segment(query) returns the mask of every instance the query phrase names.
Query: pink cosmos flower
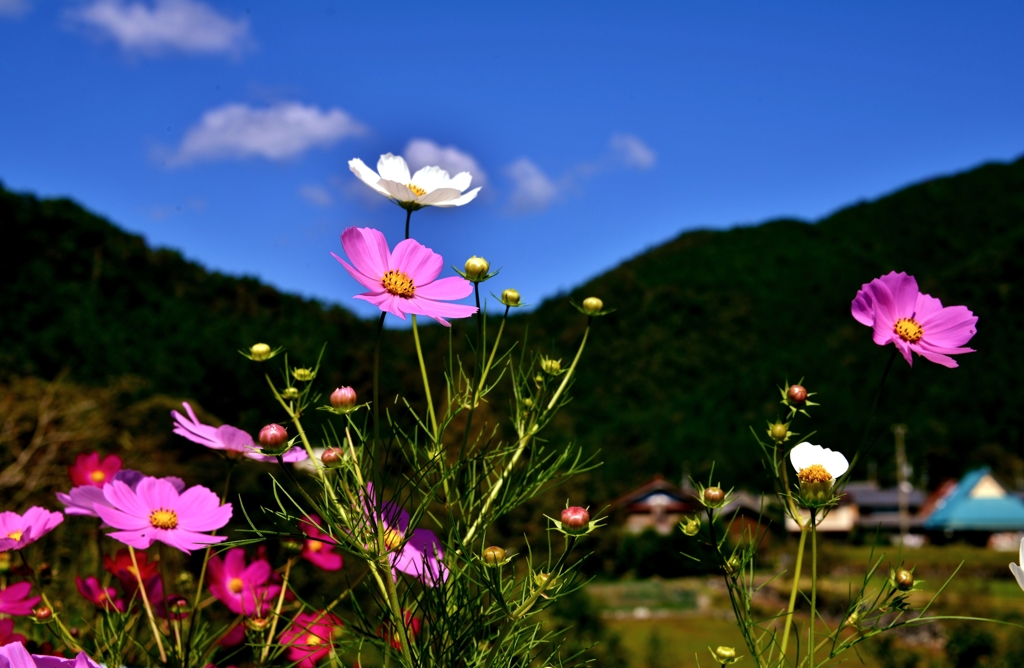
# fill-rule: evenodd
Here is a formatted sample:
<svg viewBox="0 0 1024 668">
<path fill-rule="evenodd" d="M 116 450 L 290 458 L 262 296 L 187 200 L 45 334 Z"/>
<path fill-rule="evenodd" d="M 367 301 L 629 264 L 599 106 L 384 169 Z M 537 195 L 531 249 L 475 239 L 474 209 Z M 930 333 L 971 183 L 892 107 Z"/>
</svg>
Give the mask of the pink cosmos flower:
<svg viewBox="0 0 1024 668">
<path fill-rule="evenodd" d="M 122 468 L 122 459 L 116 455 L 108 455 L 101 460 L 98 451 L 87 454 L 79 454 L 73 465 L 68 467 L 69 476 L 75 486 L 89 485 L 100 488 L 115 474 Z"/>
<path fill-rule="evenodd" d="M 442 561 L 444 556 L 441 542 L 435 533 L 426 529 L 418 528 L 409 533 L 410 514 L 394 502 L 384 502 L 377 508 L 372 484 L 368 484 L 368 502 L 369 508 L 374 508 L 373 512 L 368 512 L 372 522 L 384 524 L 384 539 L 386 547 L 391 550 L 390 557 L 392 568 L 415 577 L 428 586 L 436 586 L 439 582 L 447 580 L 448 572 Z"/>
<path fill-rule="evenodd" d="M 247 566 L 244 548 L 235 548 L 228 551 L 223 559 L 216 555 L 211 556 L 208 565 L 210 576 L 210 590 L 216 598 L 226 605 L 232 612 L 250 617 L 264 615 L 281 589 L 279 585 L 269 584 L 272 572 L 272 568 L 269 562 L 263 559 L 257 559 Z"/>
<path fill-rule="evenodd" d="M 302 546 L 301 556 L 323 570 L 332 571 L 341 569 L 343 565 L 343 556 L 334 552 L 335 540 L 318 528 L 322 525 L 320 518 L 316 515 L 312 515 L 300 522 L 300 528 L 307 537 Z"/>
<path fill-rule="evenodd" d="M 381 625 L 378 629 L 378 636 L 390 643 L 391 647 L 398 651 L 402 650 L 400 633 L 394 633 L 394 624 L 388 623 Z M 404 610 L 403 615 L 404 623 L 406 627 L 406 631 L 410 643 L 414 642 L 421 630 L 422 622 L 419 618 L 412 617 L 412 611 Z"/>
<path fill-rule="evenodd" d="M 443 266 L 443 258 L 413 239 L 402 240 L 391 253 L 384 235 L 376 229 L 350 227 L 341 234 L 342 245 L 352 264 L 331 253 L 356 280 L 371 291 L 356 296 L 404 320 L 407 313 L 428 316 L 445 326 L 451 326 L 444 318 L 461 318 L 470 316 L 477 311 L 476 306 L 444 303 L 469 296 L 474 291 L 469 280 L 456 276 L 436 280 Z"/>
<path fill-rule="evenodd" d="M 975 326 L 978 319 L 966 306 L 943 307 L 940 300 L 919 292 L 915 278 L 903 272 L 891 272 L 862 286 L 852 303 L 851 309 L 853 317 L 862 324 L 873 328 L 873 340 L 878 345 L 894 344 L 908 363 L 912 365 L 911 351 L 937 364 L 955 369 L 959 365 L 949 355 L 974 352 L 973 349 L 962 347 L 976 332 Z"/>
<path fill-rule="evenodd" d="M 245 629 L 244 624 L 240 623 L 230 628 L 227 632 L 223 634 L 217 642 L 218 645 L 224 647 L 233 647 L 239 645 L 245 641 Z"/>
<path fill-rule="evenodd" d="M 120 612 L 125 612 L 125 605 L 123 600 L 116 598 L 116 589 L 108 587 L 103 587 L 99 581 L 95 576 L 89 576 L 85 579 L 76 576 L 75 580 L 76 586 L 79 592 L 84 598 L 103 610 L 108 611 L 116 610 Z"/>
<path fill-rule="evenodd" d="M 42 600 L 41 596 L 30 597 L 31 584 L 27 582 L 20 582 L 15 584 L 11 585 L 0 591 L 0 613 L 11 615 L 27 615 L 32 613 L 32 609 Z"/>
<path fill-rule="evenodd" d="M 36 506 L 29 509 L 22 515 L 9 511 L 0 512 L 0 551 L 16 550 L 34 542 L 60 524 L 63 520 L 63 515 L 58 512 L 52 512 L 40 507 Z"/>
<path fill-rule="evenodd" d="M 319 612 L 301 612 L 288 628 L 281 633 L 281 643 L 288 648 L 287 660 L 297 663 L 298 668 L 313 668 L 319 660 L 328 655 L 332 646 L 332 634 L 342 626 L 342 621 L 335 615 L 321 611 Z"/>
<path fill-rule="evenodd" d="M 190 404 L 183 402 L 183 406 L 188 414 L 188 420 L 176 410 L 171 410 L 171 415 L 175 422 L 173 432 L 191 441 L 215 450 L 223 451 L 227 456 L 241 456 L 258 461 L 276 463 L 278 458 L 260 453 L 260 447 L 247 432 L 229 425 L 215 427 L 199 422 Z M 303 447 L 295 446 L 283 454 L 283 461 L 293 463 L 307 459 L 308 455 Z"/>
<path fill-rule="evenodd" d="M 64 514 L 98 517 L 93 506 L 98 503 L 109 507 L 110 505 L 104 497 L 102 487 L 94 487 L 90 485 L 85 485 L 73 488 L 67 493 L 56 492 L 57 499 L 65 506 Z M 130 469 L 122 469 L 111 477 L 110 482 L 117 481 L 124 482 L 134 491 L 142 479 L 146 477 L 143 473 Z M 181 478 L 170 476 L 161 478 L 171 483 L 180 493 L 185 489 L 185 483 Z"/>
<path fill-rule="evenodd" d="M 14 632 L 14 620 L 9 618 L 0 620 L 0 646 L 16 642 L 24 643 L 27 639 L 22 635 Z"/>
<path fill-rule="evenodd" d="M 91 660 L 84 652 L 80 652 L 75 658 L 71 659 L 48 655 L 35 655 L 28 652 L 22 642 L 14 642 L 0 647 L 0 667 L 7 668 L 98 668 L 98 664 Z"/>
<path fill-rule="evenodd" d="M 145 476 L 134 490 L 119 480 L 103 486 L 104 497 L 111 507 L 97 504 L 94 508 L 104 522 L 114 528 L 122 530 L 107 534 L 112 538 L 138 549 L 146 549 L 156 540 L 187 553 L 206 545 L 222 542 L 226 536 L 212 536 L 205 533 L 225 526 L 233 514 L 230 502 L 222 505 L 214 492 L 202 486 L 194 486 L 181 493 L 168 481 Z"/>
</svg>

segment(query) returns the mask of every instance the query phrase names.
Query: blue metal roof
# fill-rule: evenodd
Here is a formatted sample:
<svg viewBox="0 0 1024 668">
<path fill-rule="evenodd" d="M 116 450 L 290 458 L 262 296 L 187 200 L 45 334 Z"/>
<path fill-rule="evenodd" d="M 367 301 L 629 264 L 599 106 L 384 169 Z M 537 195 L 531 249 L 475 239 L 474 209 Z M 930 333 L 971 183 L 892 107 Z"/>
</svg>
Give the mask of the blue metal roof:
<svg viewBox="0 0 1024 668">
<path fill-rule="evenodd" d="M 970 494 L 980 481 L 991 472 L 990 468 L 984 467 L 969 472 L 961 479 L 952 493 L 938 504 L 935 511 L 924 521 L 923 528 L 933 530 L 974 531 L 1024 531 L 1024 502 L 1009 493 L 1001 497 L 986 497 L 972 498 Z"/>
</svg>

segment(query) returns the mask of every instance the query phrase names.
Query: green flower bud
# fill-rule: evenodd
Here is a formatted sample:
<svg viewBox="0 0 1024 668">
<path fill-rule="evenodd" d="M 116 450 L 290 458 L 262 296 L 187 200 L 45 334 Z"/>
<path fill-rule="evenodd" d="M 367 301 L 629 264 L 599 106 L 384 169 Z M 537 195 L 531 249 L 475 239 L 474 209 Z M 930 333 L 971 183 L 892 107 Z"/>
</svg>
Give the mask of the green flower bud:
<svg viewBox="0 0 1024 668">
<path fill-rule="evenodd" d="M 298 368 L 291 371 L 296 380 L 303 382 L 307 382 L 312 380 L 315 376 L 315 372 L 313 370 L 306 368 Z"/>
<path fill-rule="evenodd" d="M 593 315 L 601 311 L 604 306 L 602 300 L 596 297 L 589 297 L 584 299 L 582 303 L 583 310 L 589 315 Z"/>
<path fill-rule="evenodd" d="M 771 438 L 778 443 L 782 443 L 786 441 L 789 435 L 789 429 L 788 431 L 789 424 L 778 421 L 770 426 L 768 431 Z"/>
<path fill-rule="evenodd" d="M 561 371 L 560 359 L 558 360 L 544 357 L 541 361 L 541 368 L 544 372 L 554 376 L 559 374 Z"/>
<path fill-rule="evenodd" d="M 297 388 L 293 387 L 287 387 L 281 392 L 281 396 L 285 399 L 292 400 L 299 398 L 299 392 Z"/>
<path fill-rule="evenodd" d="M 720 666 L 724 666 L 734 664 L 742 658 L 737 656 L 735 648 L 731 647 L 720 646 L 711 652 L 714 659 Z"/>
<path fill-rule="evenodd" d="M 466 277 L 472 281 L 477 282 L 483 279 L 487 274 L 489 270 L 489 263 L 483 258 L 474 255 L 466 261 L 465 266 Z"/>
<path fill-rule="evenodd" d="M 497 546 L 491 546 L 484 549 L 481 556 L 486 566 L 497 566 L 506 560 L 506 550 Z"/>
<path fill-rule="evenodd" d="M 262 361 L 267 359 L 270 357 L 272 350 L 268 344 L 262 343 L 256 343 L 250 347 L 250 354 L 253 360 L 258 361 Z"/>
<path fill-rule="evenodd" d="M 681 529 L 686 536 L 693 537 L 699 533 L 701 526 L 701 520 L 696 516 L 689 518 L 685 518 L 680 524 Z"/>
<path fill-rule="evenodd" d="M 514 289 L 508 288 L 503 291 L 501 297 L 501 301 L 508 306 L 518 306 L 520 303 L 520 293 Z"/>
<path fill-rule="evenodd" d="M 901 569 L 896 572 L 894 579 L 897 588 L 902 591 L 910 591 L 914 585 L 914 576 L 912 572 L 906 569 Z"/>
<path fill-rule="evenodd" d="M 715 508 L 721 505 L 725 497 L 725 493 L 721 488 L 712 486 L 705 489 L 703 494 L 704 504 L 710 507 Z"/>
</svg>

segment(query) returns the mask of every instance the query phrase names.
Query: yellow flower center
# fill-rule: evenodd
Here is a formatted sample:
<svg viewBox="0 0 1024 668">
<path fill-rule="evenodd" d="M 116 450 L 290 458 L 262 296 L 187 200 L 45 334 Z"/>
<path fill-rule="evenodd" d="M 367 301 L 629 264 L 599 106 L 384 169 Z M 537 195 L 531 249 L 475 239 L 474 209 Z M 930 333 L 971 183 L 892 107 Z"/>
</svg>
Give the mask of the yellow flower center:
<svg viewBox="0 0 1024 668">
<path fill-rule="evenodd" d="M 106 475 L 104 471 L 100 470 L 95 470 L 90 473 L 90 479 L 96 483 L 103 482 L 106 480 Z"/>
<path fill-rule="evenodd" d="M 323 549 L 323 545 L 320 541 L 316 540 L 306 540 L 306 548 L 311 552 L 318 552 Z"/>
<path fill-rule="evenodd" d="M 161 508 L 151 511 L 149 516 L 149 520 L 152 526 L 156 528 L 168 530 L 176 528 L 178 524 L 178 517 L 175 511 Z"/>
<path fill-rule="evenodd" d="M 921 339 L 923 335 L 923 329 L 919 323 L 912 318 L 901 318 L 895 323 L 894 332 L 904 340 L 909 343 L 915 343 Z"/>
<path fill-rule="evenodd" d="M 319 637 L 314 634 L 309 634 L 306 638 L 305 644 L 308 646 L 318 646 L 324 642 L 322 638 Z"/>
<path fill-rule="evenodd" d="M 7 534 L 7 538 L 14 539 L 12 540 L 18 541 L 22 538 L 23 534 L 23 530 L 16 530 Z"/>
<path fill-rule="evenodd" d="M 406 185 L 410 191 L 418 197 L 426 194 L 426 190 L 416 185 L 410 183 Z"/>
<path fill-rule="evenodd" d="M 406 273 L 395 270 L 389 270 L 384 275 L 382 279 L 382 284 L 386 291 L 391 294 L 405 298 L 412 298 L 415 292 L 415 287 L 412 279 Z"/>
<path fill-rule="evenodd" d="M 396 549 L 402 544 L 403 538 L 402 533 L 389 527 L 384 530 L 384 543 L 388 550 Z"/>
<path fill-rule="evenodd" d="M 243 582 L 240 578 L 236 577 L 229 580 L 228 589 L 232 592 L 236 594 L 242 592 L 244 587 Z"/>
<path fill-rule="evenodd" d="M 798 479 L 802 482 L 810 483 L 817 482 L 826 482 L 832 480 L 832 476 L 828 472 L 821 464 L 814 464 L 806 468 L 800 470 L 797 475 Z"/>
</svg>

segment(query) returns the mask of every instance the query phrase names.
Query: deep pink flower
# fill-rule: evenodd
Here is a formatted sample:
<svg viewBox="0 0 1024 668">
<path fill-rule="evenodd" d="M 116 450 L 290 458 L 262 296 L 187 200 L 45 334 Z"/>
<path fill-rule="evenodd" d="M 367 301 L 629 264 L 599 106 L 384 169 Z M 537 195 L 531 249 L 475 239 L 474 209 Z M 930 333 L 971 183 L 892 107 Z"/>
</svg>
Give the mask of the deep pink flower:
<svg viewBox="0 0 1024 668">
<path fill-rule="evenodd" d="M 129 596 L 133 596 L 138 586 L 138 578 L 135 567 L 132 561 L 129 551 L 121 548 L 114 557 L 104 555 L 104 569 L 116 577 L 121 583 L 124 590 Z M 141 578 L 146 584 L 148 593 L 150 586 L 150 580 L 159 581 L 159 567 L 157 562 L 149 562 L 146 552 L 138 552 L 135 556 Z"/>
<path fill-rule="evenodd" d="M 211 556 L 208 565 L 210 577 L 210 590 L 216 598 L 226 605 L 232 612 L 250 617 L 264 615 L 281 589 L 279 585 L 269 584 L 272 568 L 269 562 L 263 559 L 257 559 L 246 566 L 245 550 L 241 548 L 233 548 L 227 552 L 224 559 L 216 555 Z"/>
<path fill-rule="evenodd" d="M 194 486 L 181 493 L 168 481 L 146 476 L 134 491 L 123 482 L 114 481 L 103 488 L 105 498 L 111 507 L 97 504 L 94 508 L 104 522 L 119 530 L 107 535 L 136 549 L 146 549 L 156 540 L 188 553 L 195 549 L 225 540 L 226 536 L 212 536 L 205 533 L 225 526 L 233 514 L 230 502 L 222 505 L 214 492 L 202 486 Z"/>
<path fill-rule="evenodd" d="M 223 647 L 233 647 L 239 645 L 245 641 L 245 629 L 244 624 L 240 623 L 231 627 L 229 631 L 223 634 L 217 642 L 217 644 Z"/>
<path fill-rule="evenodd" d="M 229 456 L 241 456 L 261 462 L 278 462 L 276 457 L 261 454 L 252 436 L 245 431 L 229 425 L 215 427 L 199 422 L 190 404 L 183 402 L 183 406 L 188 414 L 188 419 L 177 411 L 172 410 L 171 415 L 175 422 L 173 432 L 191 441 L 215 450 L 223 451 Z M 285 462 L 293 463 L 307 459 L 308 455 L 303 447 L 295 446 L 284 453 L 283 458 Z"/>
<path fill-rule="evenodd" d="M 380 625 L 378 629 L 378 636 L 390 643 L 391 647 L 398 651 L 402 650 L 400 634 L 394 632 L 394 625 L 390 623 Z M 419 618 L 413 617 L 411 611 L 406 610 L 402 612 L 407 635 L 410 642 L 414 642 L 421 630 L 422 622 Z"/>
<path fill-rule="evenodd" d="M 458 276 L 436 280 L 443 267 L 443 258 L 413 239 L 402 240 L 391 253 L 384 235 L 376 229 L 350 227 L 341 234 L 342 245 L 352 265 L 333 253 L 332 254 L 356 280 L 371 291 L 356 296 L 404 320 L 407 313 L 427 316 L 446 326 L 451 325 L 444 319 L 469 317 L 478 310 L 475 306 L 444 303 L 469 296 L 473 292 L 472 283 Z"/>
<path fill-rule="evenodd" d="M 324 611 L 318 612 L 301 612 L 288 628 L 281 633 L 281 644 L 288 647 L 287 660 L 297 663 L 298 668 L 313 668 L 319 660 L 328 655 L 332 646 L 332 637 L 335 631 L 341 629 L 342 623 L 338 617 Z"/>
<path fill-rule="evenodd" d="M 80 594 L 86 599 L 101 609 L 108 611 L 116 610 L 120 612 L 125 612 L 125 605 L 123 600 L 116 598 L 116 589 L 108 587 L 103 587 L 99 581 L 95 576 L 89 576 L 85 579 L 76 576 L 75 580 L 76 586 Z"/>
<path fill-rule="evenodd" d="M 98 451 L 87 454 L 79 454 L 73 465 L 68 467 L 69 476 L 75 486 L 89 485 L 100 488 L 107 482 L 122 468 L 122 461 L 120 457 L 112 454 L 108 455 L 101 460 Z"/>
<path fill-rule="evenodd" d="M 11 585 L 0 591 L 0 613 L 12 615 L 28 615 L 32 613 L 32 609 L 42 600 L 41 596 L 30 597 L 31 585 L 29 582 L 20 582 Z"/>
<path fill-rule="evenodd" d="M 63 515 L 58 512 L 52 512 L 40 507 L 36 506 L 28 509 L 22 516 L 10 511 L 0 512 L 0 551 L 16 550 L 34 542 L 60 524 L 63 520 Z"/>
<path fill-rule="evenodd" d="M 300 528 L 307 537 L 302 546 L 301 556 L 323 570 L 332 571 L 341 569 L 343 565 L 343 557 L 334 551 L 335 545 L 334 539 L 328 534 L 319 529 L 322 524 L 320 519 L 317 515 L 312 515 L 300 522 Z"/>
<path fill-rule="evenodd" d="M 56 497 L 65 507 L 64 514 L 98 517 L 94 507 L 97 503 L 110 507 L 103 494 L 102 487 L 94 487 L 90 485 L 85 485 L 72 488 L 68 493 L 56 492 Z M 134 491 L 142 479 L 146 477 L 143 473 L 130 469 L 122 469 L 111 477 L 110 482 L 117 481 L 124 482 Z M 161 478 L 171 483 L 180 493 L 185 489 L 185 483 L 181 478 L 170 476 Z"/>
<path fill-rule="evenodd" d="M 410 514 L 394 502 L 382 502 L 378 508 L 371 483 L 368 487 L 368 506 L 373 509 L 369 514 L 373 522 L 383 523 L 384 529 L 384 539 L 386 547 L 391 550 L 390 557 L 393 569 L 413 576 L 429 586 L 435 586 L 448 578 L 448 571 L 443 562 L 443 551 L 441 542 L 435 533 L 426 529 L 418 528 L 409 533 Z"/>
<path fill-rule="evenodd" d="M 919 292 L 916 279 L 903 272 L 891 272 L 862 286 L 852 303 L 851 309 L 853 317 L 860 323 L 873 328 L 873 340 L 878 345 L 894 344 L 908 363 L 912 365 L 911 351 L 942 366 L 953 368 L 959 366 L 949 355 L 974 352 L 973 349 L 962 347 L 976 332 L 977 317 L 965 306 L 943 307 L 940 300 Z"/>
<path fill-rule="evenodd" d="M 4 668 L 98 668 L 98 664 L 91 660 L 85 653 L 81 651 L 74 659 L 66 659 L 58 656 L 30 654 L 25 648 L 23 642 L 14 642 L 0 647 L 0 665 Z"/>
<path fill-rule="evenodd" d="M 27 639 L 22 635 L 14 632 L 14 620 L 9 618 L 0 620 L 0 646 L 16 642 L 24 643 Z"/>
</svg>

